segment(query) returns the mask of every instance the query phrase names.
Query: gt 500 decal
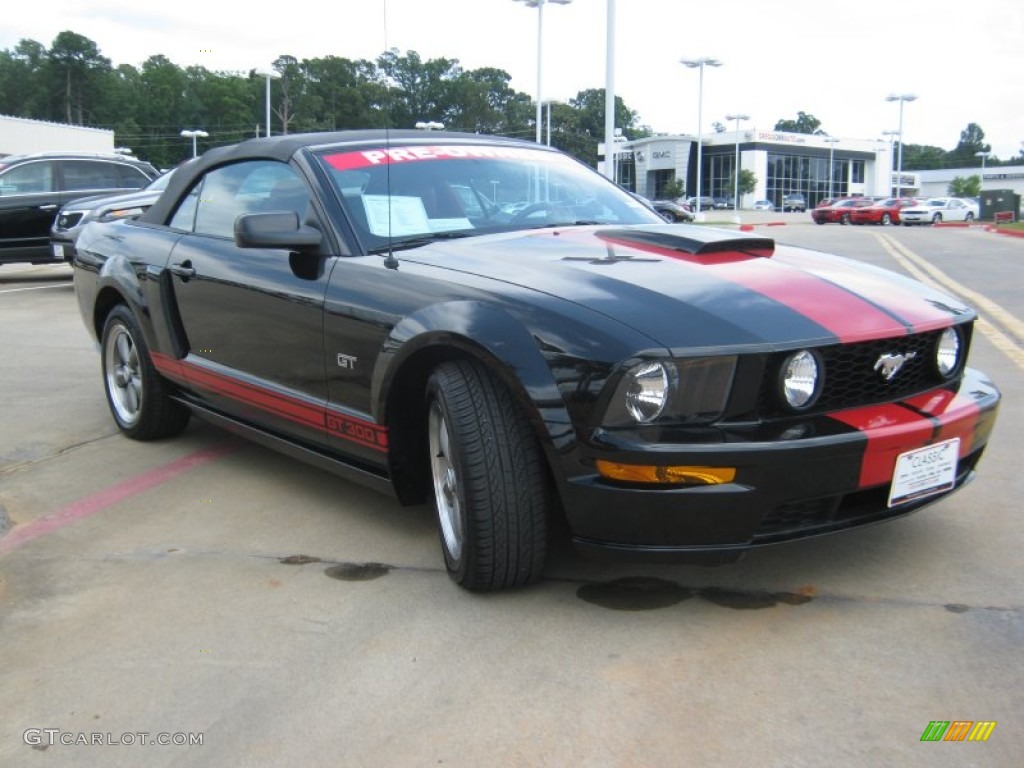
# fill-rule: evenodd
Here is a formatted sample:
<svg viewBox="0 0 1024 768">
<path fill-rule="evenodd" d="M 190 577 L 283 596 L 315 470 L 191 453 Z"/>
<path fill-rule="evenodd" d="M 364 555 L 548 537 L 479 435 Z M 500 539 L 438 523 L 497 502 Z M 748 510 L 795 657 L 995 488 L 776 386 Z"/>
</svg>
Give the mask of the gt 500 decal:
<svg viewBox="0 0 1024 768">
<path fill-rule="evenodd" d="M 379 450 L 386 450 L 388 445 L 388 437 L 385 429 L 365 421 L 357 420 L 337 414 L 327 413 L 326 422 L 327 431 L 342 438 Z"/>
</svg>

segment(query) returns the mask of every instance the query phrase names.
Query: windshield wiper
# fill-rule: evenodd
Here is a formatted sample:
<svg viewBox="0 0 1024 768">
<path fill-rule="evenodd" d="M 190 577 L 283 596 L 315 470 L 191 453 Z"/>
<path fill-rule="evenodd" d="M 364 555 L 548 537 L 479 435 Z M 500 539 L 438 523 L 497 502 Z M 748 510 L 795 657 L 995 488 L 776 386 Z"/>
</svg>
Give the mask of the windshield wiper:
<svg viewBox="0 0 1024 768">
<path fill-rule="evenodd" d="M 395 239 L 386 244 L 370 250 L 369 253 L 374 255 L 393 251 L 417 248 L 437 241 L 470 237 L 473 233 L 461 231 L 444 231 L 440 232 Z"/>
</svg>

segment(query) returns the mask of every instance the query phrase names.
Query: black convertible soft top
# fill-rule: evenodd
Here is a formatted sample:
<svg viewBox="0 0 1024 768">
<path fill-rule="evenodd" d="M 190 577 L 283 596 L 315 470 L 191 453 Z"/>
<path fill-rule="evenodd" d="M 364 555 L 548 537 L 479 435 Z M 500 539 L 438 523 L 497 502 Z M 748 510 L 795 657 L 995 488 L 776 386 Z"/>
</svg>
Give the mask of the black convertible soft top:
<svg viewBox="0 0 1024 768">
<path fill-rule="evenodd" d="M 398 130 L 373 129 L 361 130 L 292 134 L 251 139 L 235 144 L 214 148 L 180 166 L 161 197 L 144 213 L 136 219 L 141 222 L 160 224 L 166 222 L 172 211 L 173 206 L 196 179 L 211 168 L 240 160 L 255 159 L 267 159 L 288 162 L 300 149 L 363 144 L 378 145 L 396 142 L 407 144 L 472 143 L 524 146 L 536 149 L 550 149 L 542 145 L 497 136 L 451 132 L 430 132 L 406 129 Z"/>
</svg>

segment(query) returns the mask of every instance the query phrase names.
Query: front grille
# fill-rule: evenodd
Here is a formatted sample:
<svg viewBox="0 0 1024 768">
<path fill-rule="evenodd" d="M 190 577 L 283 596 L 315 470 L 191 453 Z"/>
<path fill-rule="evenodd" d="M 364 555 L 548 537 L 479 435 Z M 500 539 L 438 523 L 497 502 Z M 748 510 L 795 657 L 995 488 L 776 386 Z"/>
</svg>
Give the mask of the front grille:
<svg viewBox="0 0 1024 768">
<path fill-rule="evenodd" d="M 818 348 L 824 363 L 824 388 L 811 412 L 824 412 L 897 400 L 947 383 L 936 371 L 934 363 L 935 349 L 942 330 L 896 338 L 848 344 L 840 344 Z M 778 387 L 778 372 L 789 353 L 774 355 L 768 369 L 775 374 L 765 377 L 760 396 L 759 409 L 763 417 L 792 414 L 781 402 Z M 875 367 L 881 357 L 888 354 L 913 355 L 888 382 Z M 966 358 L 967 339 L 965 334 L 963 353 Z"/>
</svg>

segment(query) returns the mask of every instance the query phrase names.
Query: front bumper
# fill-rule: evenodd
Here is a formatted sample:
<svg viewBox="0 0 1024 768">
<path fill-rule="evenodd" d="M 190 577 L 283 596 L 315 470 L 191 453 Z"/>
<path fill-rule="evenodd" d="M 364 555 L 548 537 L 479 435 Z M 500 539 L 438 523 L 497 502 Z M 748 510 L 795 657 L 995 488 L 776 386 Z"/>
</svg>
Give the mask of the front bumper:
<svg viewBox="0 0 1024 768">
<path fill-rule="evenodd" d="M 644 442 L 631 435 L 601 433 L 580 459 L 581 467 L 601 458 L 621 463 L 737 467 L 736 480 L 727 484 L 680 487 L 632 486 L 603 479 L 592 468 L 567 479 L 561 493 L 575 544 L 585 549 L 613 551 L 616 555 L 661 560 L 731 560 L 751 548 L 826 534 L 899 517 L 945 498 L 970 480 L 994 426 L 1001 395 L 982 373 L 968 368 L 957 390 L 937 390 L 897 403 L 852 409 L 777 425 L 760 425 L 705 433 L 699 442 Z M 889 493 L 897 458 L 904 452 L 959 437 L 958 465 L 952 489 L 889 507 Z"/>
</svg>

